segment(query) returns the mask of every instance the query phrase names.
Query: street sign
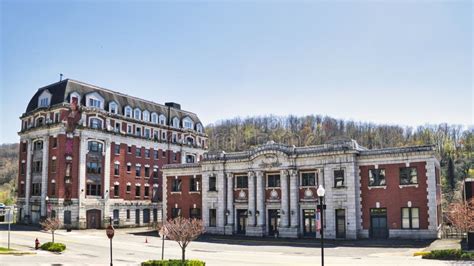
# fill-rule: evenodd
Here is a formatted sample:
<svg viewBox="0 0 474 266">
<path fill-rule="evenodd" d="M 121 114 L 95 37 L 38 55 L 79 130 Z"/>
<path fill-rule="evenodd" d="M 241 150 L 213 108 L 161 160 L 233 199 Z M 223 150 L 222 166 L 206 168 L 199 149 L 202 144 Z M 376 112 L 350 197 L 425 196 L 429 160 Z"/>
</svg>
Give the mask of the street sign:
<svg viewBox="0 0 474 266">
<path fill-rule="evenodd" d="M 114 236 L 114 229 L 112 225 L 109 225 L 106 229 L 106 234 L 109 239 L 112 239 Z"/>
</svg>

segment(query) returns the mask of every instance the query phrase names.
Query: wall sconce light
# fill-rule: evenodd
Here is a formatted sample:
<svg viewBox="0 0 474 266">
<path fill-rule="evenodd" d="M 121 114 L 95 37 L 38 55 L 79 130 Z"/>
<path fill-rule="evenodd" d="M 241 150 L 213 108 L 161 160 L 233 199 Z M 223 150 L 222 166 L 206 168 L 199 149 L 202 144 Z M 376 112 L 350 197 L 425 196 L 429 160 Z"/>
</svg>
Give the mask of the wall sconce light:
<svg viewBox="0 0 474 266">
<path fill-rule="evenodd" d="M 259 216 L 260 212 L 257 210 L 255 214 L 257 217 Z"/>
<path fill-rule="evenodd" d="M 84 192 L 84 189 L 81 189 L 81 192 Z"/>
<path fill-rule="evenodd" d="M 230 211 L 228 210 L 226 210 L 225 213 L 226 216 L 229 216 L 230 215 Z"/>
<path fill-rule="evenodd" d="M 291 210 L 290 214 L 291 212 L 291 215 L 293 215 L 295 214 L 294 210 Z"/>
<path fill-rule="evenodd" d="M 248 210 L 248 215 L 251 216 L 252 214 L 251 210 Z"/>
</svg>

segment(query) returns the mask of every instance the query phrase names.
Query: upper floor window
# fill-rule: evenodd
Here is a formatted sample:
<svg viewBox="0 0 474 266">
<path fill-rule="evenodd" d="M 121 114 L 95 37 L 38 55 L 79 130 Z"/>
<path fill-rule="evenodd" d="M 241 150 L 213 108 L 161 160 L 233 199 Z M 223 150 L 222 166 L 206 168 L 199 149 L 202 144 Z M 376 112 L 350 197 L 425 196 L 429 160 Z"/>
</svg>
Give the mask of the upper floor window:
<svg viewBox="0 0 474 266">
<path fill-rule="evenodd" d="M 145 121 L 149 121 L 150 120 L 149 117 L 149 113 L 146 109 L 144 112 L 143 110 L 143 120 Z"/>
<path fill-rule="evenodd" d="M 50 104 L 51 99 L 52 95 L 46 88 L 40 95 L 38 99 L 38 107 L 48 107 Z"/>
<path fill-rule="evenodd" d="M 271 175 L 267 175 L 267 187 L 271 188 L 274 187 L 280 187 L 280 175 L 278 174 L 269 174 Z"/>
<path fill-rule="evenodd" d="M 369 186 L 384 186 L 386 185 L 385 170 L 386 169 L 370 169 L 369 172 Z"/>
<path fill-rule="evenodd" d="M 217 191 L 216 176 L 209 176 L 209 191 Z"/>
<path fill-rule="evenodd" d="M 246 176 L 236 176 L 236 188 L 248 188 L 248 177 Z"/>
<path fill-rule="evenodd" d="M 35 151 L 40 150 L 44 149 L 43 148 L 43 141 L 38 141 L 34 142 L 34 149 Z"/>
<path fill-rule="evenodd" d="M 186 155 L 186 163 L 194 163 L 195 161 L 195 156 L 193 155 Z"/>
<path fill-rule="evenodd" d="M 86 98 L 86 104 L 88 107 L 92 107 L 102 109 L 104 109 L 104 98 L 97 92 L 93 92 L 91 93 L 90 93 L 85 96 Z"/>
<path fill-rule="evenodd" d="M 345 182 L 344 174 L 344 170 L 342 169 L 338 169 L 340 170 L 334 170 L 334 187 L 343 187 Z"/>
<path fill-rule="evenodd" d="M 164 125 L 166 125 L 166 115 L 165 117 L 162 113 L 159 117 L 159 124 Z"/>
<path fill-rule="evenodd" d="M 125 110 L 124 112 L 126 117 L 130 117 L 131 119 L 132 115 L 132 108 L 130 106 L 126 106 L 124 110 Z"/>
<path fill-rule="evenodd" d="M 196 127 L 197 132 L 202 133 L 203 133 L 203 128 L 202 124 L 198 123 Z"/>
<path fill-rule="evenodd" d="M 138 120 L 142 119 L 141 118 L 141 110 L 137 108 L 134 110 L 134 118 Z"/>
<path fill-rule="evenodd" d="M 158 122 L 158 115 L 156 113 L 152 113 L 151 116 L 151 122 L 157 124 Z"/>
<path fill-rule="evenodd" d="M 141 174 L 141 166 L 140 165 L 136 165 L 136 170 L 135 168 L 136 172 L 136 177 L 139 177 Z"/>
<path fill-rule="evenodd" d="M 188 117 L 187 117 L 183 119 L 183 127 L 187 129 L 193 129 L 193 121 Z"/>
<path fill-rule="evenodd" d="M 36 125 L 37 127 L 40 126 L 44 125 L 44 117 L 38 117 L 36 120 Z"/>
<path fill-rule="evenodd" d="M 181 191 L 181 183 L 182 185 L 181 179 L 177 178 L 175 178 L 174 180 L 173 178 L 172 186 L 172 190 L 173 192 L 177 192 Z"/>
<path fill-rule="evenodd" d="M 34 161 L 33 164 L 33 173 L 38 173 L 42 172 L 42 161 Z"/>
<path fill-rule="evenodd" d="M 190 191 L 199 191 L 199 187 L 198 186 L 199 182 L 197 178 L 194 177 L 190 179 Z"/>
<path fill-rule="evenodd" d="M 103 144 L 99 142 L 95 141 L 90 141 L 88 144 L 88 148 L 89 152 L 102 152 L 103 148 Z"/>
<path fill-rule="evenodd" d="M 175 128 L 179 128 L 179 124 L 180 124 L 179 120 L 176 116 L 174 119 L 173 117 L 172 126 Z"/>
<path fill-rule="evenodd" d="M 87 106 L 92 107 L 100 108 L 102 103 L 101 102 L 100 100 L 91 98 L 89 100 L 89 105 Z"/>
<path fill-rule="evenodd" d="M 88 174 L 101 174 L 101 164 L 97 162 L 87 162 L 87 170 L 86 170 Z"/>
<path fill-rule="evenodd" d="M 117 104 L 115 102 L 111 102 L 109 105 L 109 112 L 116 114 L 117 114 L 117 109 L 118 111 Z"/>
<path fill-rule="evenodd" d="M 400 168 L 400 185 L 418 184 L 417 175 L 417 171 L 416 167 L 402 167 L 404 168 Z"/>
<path fill-rule="evenodd" d="M 40 107 L 45 107 L 49 106 L 49 98 L 44 98 L 40 99 Z"/>
<path fill-rule="evenodd" d="M 136 157 L 141 157 L 141 148 L 137 147 L 136 146 L 135 153 Z"/>
<path fill-rule="evenodd" d="M 76 92 L 72 92 L 70 95 L 70 103 L 74 103 L 79 104 L 81 96 L 80 94 Z"/>
<path fill-rule="evenodd" d="M 303 173 L 301 174 L 302 178 L 302 186 L 315 186 L 316 184 L 315 177 L 315 173 L 313 172 L 311 173 Z"/>
<path fill-rule="evenodd" d="M 98 118 L 91 118 L 90 121 L 90 127 L 94 129 L 102 129 L 102 120 Z"/>
</svg>

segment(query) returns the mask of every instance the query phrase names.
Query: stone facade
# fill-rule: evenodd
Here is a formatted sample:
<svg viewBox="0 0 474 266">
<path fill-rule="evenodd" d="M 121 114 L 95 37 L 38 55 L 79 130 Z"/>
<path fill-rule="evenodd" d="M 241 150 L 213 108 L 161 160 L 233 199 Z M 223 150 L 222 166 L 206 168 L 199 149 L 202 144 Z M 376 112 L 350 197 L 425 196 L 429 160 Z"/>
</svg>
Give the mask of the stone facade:
<svg viewBox="0 0 474 266">
<path fill-rule="evenodd" d="M 439 219 L 439 178 L 435 178 L 440 167 L 433 146 L 423 146 L 369 150 L 360 146 L 354 140 L 341 140 L 322 145 L 306 147 L 292 147 L 271 142 L 248 151 L 231 153 L 205 154 L 203 160 L 196 164 L 188 165 L 165 165 L 162 170 L 164 178 L 169 180 L 199 175 L 202 179 L 201 201 L 202 219 L 209 234 L 242 234 L 250 236 L 274 236 L 293 238 L 300 237 L 320 237 L 317 218 L 321 203 L 316 191 L 320 184 L 327 191 L 323 200 L 325 237 L 334 239 L 381 238 L 435 238 Z M 181 216 L 189 217 L 188 212 L 182 211 Z M 164 186 L 163 195 L 168 195 Z M 169 214 L 165 212 L 165 218 L 170 218 Z"/>
</svg>

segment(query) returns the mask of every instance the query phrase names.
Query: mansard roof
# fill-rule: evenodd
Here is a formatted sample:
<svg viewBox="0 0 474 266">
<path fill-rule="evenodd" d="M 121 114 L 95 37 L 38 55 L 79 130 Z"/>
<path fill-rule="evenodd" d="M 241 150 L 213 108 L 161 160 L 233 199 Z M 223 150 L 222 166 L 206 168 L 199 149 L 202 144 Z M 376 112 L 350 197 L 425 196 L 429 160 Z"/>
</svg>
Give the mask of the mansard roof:
<svg viewBox="0 0 474 266">
<path fill-rule="evenodd" d="M 168 116 L 168 106 L 167 106 L 150 101 L 131 96 L 125 94 L 75 80 L 69 79 L 65 79 L 65 80 L 48 85 L 38 89 L 38 90 L 31 99 L 28 105 L 25 113 L 31 112 L 38 108 L 38 99 L 43 91 L 48 90 L 52 95 L 50 106 L 63 103 L 69 103 L 69 97 L 72 92 L 78 92 L 81 96 L 81 105 L 85 107 L 85 95 L 93 92 L 97 92 L 103 97 L 105 101 L 104 105 L 107 107 L 110 102 L 114 101 L 119 105 L 118 107 L 123 113 L 123 107 L 130 105 L 133 109 L 138 108 L 142 110 L 147 110 L 151 113 L 154 112 Z M 194 113 L 171 107 L 170 110 L 170 116 L 182 118 L 188 116 L 196 123 L 200 123 L 200 121 L 196 114 Z"/>
</svg>

